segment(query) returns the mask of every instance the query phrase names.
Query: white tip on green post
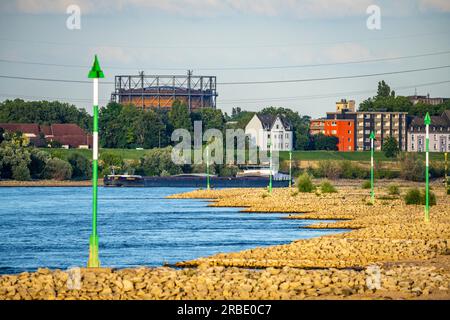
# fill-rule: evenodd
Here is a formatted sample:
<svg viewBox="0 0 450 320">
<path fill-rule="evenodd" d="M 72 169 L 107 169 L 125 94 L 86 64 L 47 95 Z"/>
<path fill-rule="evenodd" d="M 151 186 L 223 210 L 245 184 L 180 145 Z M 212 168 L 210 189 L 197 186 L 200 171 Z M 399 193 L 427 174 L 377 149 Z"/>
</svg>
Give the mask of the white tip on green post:
<svg viewBox="0 0 450 320">
<path fill-rule="evenodd" d="M 425 178 L 426 182 L 425 193 L 425 222 L 429 222 L 430 221 L 429 208 L 429 126 L 431 123 L 431 118 L 428 112 L 427 113 L 424 119 L 424 123 L 426 128 L 426 139 L 425 143 L 426 157 L 426 161 Z"/>
<path fill-rule="evenodd" d="M 99 78 L 104 78 L 104 75 L 99 63 L 97 56 L 95 54 L 94 63 L 87 77 L 93 79 L 93 144 L 92 179 L 93 191 L 92 214 L 92 231 L 89 243 L 89 251 L 88 268 L 96 268 L 100 267 L 99 254 L 99 240 L 97 230 L 97 211 L 98 167 L 98 112 L 98 88 Z"/>
</svg>

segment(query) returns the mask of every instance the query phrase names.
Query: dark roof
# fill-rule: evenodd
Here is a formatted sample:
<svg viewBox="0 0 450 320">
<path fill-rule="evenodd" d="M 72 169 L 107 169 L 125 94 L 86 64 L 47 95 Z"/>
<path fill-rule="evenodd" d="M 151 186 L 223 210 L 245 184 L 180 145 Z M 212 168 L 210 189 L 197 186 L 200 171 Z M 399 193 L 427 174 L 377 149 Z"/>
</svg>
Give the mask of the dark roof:
<svg viewBox="0 0 450 320">
<path fill-rule="evenodd" d="M 292 125 L 284 116 L 280 115 L 261 114 L 257 114 L 257 116 L 261 122 L 263 126 L 264 129 L 272 129 L 273 126 L 277 118 L 278 117 L 279 117 L 284 127 L 288 130 L 292 130 Z"/>
<path fill-rule="evenodd" d="M 441 116 L 431 116 L 431 124 L 429 124 L 433 127 L 450 127 L 450 110 L 445 110 Z M 414 117 L 410 125 L 412 127 L 425 127 L 424 121 L 424 117 Z"/>
<path fill-rule="evenodd" d="M 86 135 L 86 134 L 78 125 L 74 124 L 53 124 L 52 123 L 51 128 L 52 135 L 56 136 L 81 135 Z"/>
<path fill-rule="evenodd" d="M 49 126 L 47 125 L 30 124 L 14 123 L 0 123 L 0 127 L 6 129 L 4 130 L 15 132 L 19 131 L 25 134 L 35 134 L 37 138 L 31 138 L 35 140 L 38 139 L 40 132 L 47 136 L 52 136 L 51 140 L 57 141 L 64 145 L 68 145 L 71 147 L 78 147 L 81 145 L 87 145 L 92 146 L 92 135 L 88 134 L 76 124 L 53 124 Z"/>
<path fill-rule="evenodd" d="M 30 123 L 0 123 L 0 127 L 7 131 L 16 132 L 20 132 L 24 134 L 34 134 L 38 136 L 40 131 L 39 129 L 39 125 Z"/>
</svg>

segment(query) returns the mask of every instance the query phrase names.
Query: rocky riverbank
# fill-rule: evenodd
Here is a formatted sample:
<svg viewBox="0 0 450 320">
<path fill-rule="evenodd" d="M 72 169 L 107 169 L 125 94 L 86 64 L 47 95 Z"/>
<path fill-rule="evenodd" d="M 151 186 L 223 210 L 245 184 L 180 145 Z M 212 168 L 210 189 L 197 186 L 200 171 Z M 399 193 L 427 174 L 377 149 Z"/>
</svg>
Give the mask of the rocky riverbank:
<svg viewBox="0 0 450 320">
<path fill-rule="evenodd" d="M 300 240 L 287 244 L 216 255 L 178 263 L 182 269 L 166 268 L 142 268 L 115 270 L 107 269 L 82 269 L 71 271 L 40 269 L 36 272 L 0 276 L 0 299 L 355 299 L 450 299 L 450 200 L 442 186 L 435 184 L 432 189 L 436 194 L 438 204 L 431 209 L 431 223 L 424 223 L 422 206 L 406 206 L 400 196 L 388 195 L 384 185 L 376 189 L 377 198 L 373 205 L 369 203 L 369 192 L 356 185 L 340 185 L 336 194 L 299 193 L 292 189 L 275 189 L 271 196 L 263 189 L 251 189 L 201 190 L 173 196 L 171 198 L 191 198 L 212 199 L 210 206 L 226 206 L 241 207 L 250 214 L 261 212 L 277 212 L 286 213 L 285 219 L 311 219 L 338 220 L 333 223 L 326 222 L 313 225 L 308 228 L 344 228 L 353 229 L 344 233 L 312 239 Z M 406 184 L 402 182 L 401 193 L 405 192 Z"/>
</svg>

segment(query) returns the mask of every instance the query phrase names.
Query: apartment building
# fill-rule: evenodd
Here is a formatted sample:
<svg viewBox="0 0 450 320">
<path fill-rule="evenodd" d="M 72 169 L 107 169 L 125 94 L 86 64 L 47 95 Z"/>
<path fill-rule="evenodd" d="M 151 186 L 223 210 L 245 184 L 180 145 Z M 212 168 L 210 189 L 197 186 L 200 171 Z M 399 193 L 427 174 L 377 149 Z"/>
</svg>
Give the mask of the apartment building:
<svg viewBox="0 0 450 320">
<path fill-rule="evenodd" d="M 371 112 L 327 112 L 327 119 L 339 119 L 354 120 L 355 122 L 354 136 L 355 142 L 355 151 L 363 151 L 370 150 L 370 133 L 374 131 L 376 140 L 374 141 L 375 150 L 380 151 L 385 139 L 389 137 L 394 137 L 398 142 L 400 150 L 406 151 L 407 147 L 407 133 L 408 119 L 407 112 L 389 112 L 375 111 Z"/>
<path fill-rule="evenodd" d="M 446 110 L 441 116 L 431 116 L 431 123 L 429 129 L 430 140 L 429 145 L 429 152 L 450 152 L 450 110 Z M 408 142 L 407 151 L 412 152 L 425 152 L 425 133 L 424 117 L 415 117 L 410 124 L 407 135 L 408 135 Z"/>
<path fill-rule="evenodd" d="M 311 121 L 310 119 L 310 124 L 309 131 L 310 135 L 323 134 L 325 134 L 325 123 L 326 119 L 312 119 Z"/>
<path fill-rule="evenodd" d="M 324 127 L 325 135 L 330 136 L 334 136 L 338 138 L 338 151 L 345 152 L 355 151 L 355 144 L 354 133 L 355 129 L 353 120 L 337 119 L 331 120 L 325 120 L 325 125 Z"/>
</svg>

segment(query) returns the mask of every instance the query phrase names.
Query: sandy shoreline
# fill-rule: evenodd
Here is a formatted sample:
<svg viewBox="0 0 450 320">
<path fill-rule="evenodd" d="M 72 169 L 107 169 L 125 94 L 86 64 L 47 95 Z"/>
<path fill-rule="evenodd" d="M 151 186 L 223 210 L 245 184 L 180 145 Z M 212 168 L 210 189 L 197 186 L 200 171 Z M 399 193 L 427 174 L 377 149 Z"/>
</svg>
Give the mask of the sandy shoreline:
<svg viewBox="0 0 450 320">
<path fill-rule="evenodd" d="M 335 220 L 337 222 L 320 222 L 309 228 L 349 228 L 348 232 L 316 238 L 300 240 L 287 244 L 220 254 L 177 263 L 181 269 L 163 267 L 153 268 L 81 270 L 80 289 L 67 288 L 68 272 L 41 269 L 34 273 L 0 276 L 0 299 L 361 299 L 450 299 L 450 197 L 446 195 L 442 185 L 434 182 L 432 190 L 436 193 L 438 205 L 431 207 L 431 223 L 423 222 L 423 206 L 406 206 L 401 197 L 387 196 L 386 184 L 377 184 L 375 205 L 368 204 L 369 192 L 360 188 L 360 184 L 341 183 L 336 194 L 308 194 L 296 193 L 294 189 L 275 189 L 272 195 L 261 189 L 200 190 L 171 196 L 170 198 L 187 198 L 212 199 L 209 206 L 242 207 L 243 211 L 255 214 L 259 212 L 275 212 L 286 213 L 285 219 Z M 405 192 L 407 186 L 416 185 L 401 181 L 401 193 Z"/>
</svg>

